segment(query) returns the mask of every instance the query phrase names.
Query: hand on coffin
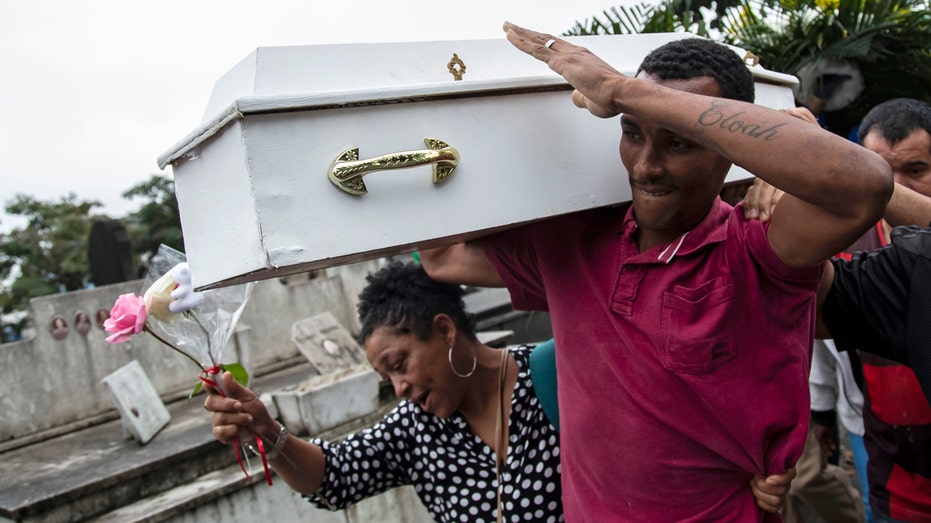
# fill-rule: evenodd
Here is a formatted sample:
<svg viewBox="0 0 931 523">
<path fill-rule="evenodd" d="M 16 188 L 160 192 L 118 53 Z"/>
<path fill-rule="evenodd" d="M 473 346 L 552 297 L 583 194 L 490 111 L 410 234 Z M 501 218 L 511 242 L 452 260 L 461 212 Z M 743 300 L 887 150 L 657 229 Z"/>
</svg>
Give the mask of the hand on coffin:
<svg viewBox="0 0 931 523">
<path fill-rule="evenodd" d="M 785 109 L 786 113 L 798 119 L 809 122 L 809 123 L 820 126 L 816 116 L 806 107 L 796 107 L 794 108 Z"/>
<path fill-rule="evenodd" d="M 187 263 L 183 261 L 171 269 L 169 273 L 177 285 L 170 295 L 173 301 L 168 306 L 170 311 L 177 314 L 199 306 L 204 300 L 202 293 L 193 291 L 191 279 L 191 273 Z"/>
<path fill-rule="evenodd" d="M 503 280 L 485 256 L 480 240 L 474 240 L 468 242 L 428 249 L 420 251 L 421 262 L 424 269 L 432 279 L 447 283 L 485 287 L 505 287 Z"/>
<path fill-rule="evenodd" d="M 622 112 L 617 106 L 615 97 L 618 92 L 618 82 L 625 82 L 628 78 L 586 49 L 552 36 L 527 29 L 505 22 L 503 28 L 507 35 L 507 39 L 517 48 L 546 63 L 551 69 L 565 78 L 575 89 L 571 98 L 577 107 L 587 108 L 595 116 L 607 118 L 616 116 Z"/>
</svg>

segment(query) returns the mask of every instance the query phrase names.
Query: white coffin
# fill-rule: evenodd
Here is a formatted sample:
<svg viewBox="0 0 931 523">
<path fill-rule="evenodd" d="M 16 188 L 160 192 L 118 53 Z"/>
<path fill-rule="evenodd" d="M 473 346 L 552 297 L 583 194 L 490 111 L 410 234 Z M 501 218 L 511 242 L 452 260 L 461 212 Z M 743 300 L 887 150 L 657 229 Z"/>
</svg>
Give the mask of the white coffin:
<svg viewBox="0 0 931 523">
<path fill-rule="evenodd" d="M 159 158 L 159 166 L 172 165 L 189 263 L 196 287 L 206 288 L 290 274 L 468 239 L 502 228 L 570 212 L 629 201 L 629 186 L 617 152 L 620 133 L 617 119 L 600 120 L 571 105 L 570 88 L 563 79 L 501 38 L 490 40 L 259 48 L 217 81 L 202 125 Z M 400 152 L 430 150 L 423 140 L 437 139 L 458 151 L 459 163 L 443 182 L 434 182 L 434 164 L 372 172 L 364 177 L 365 195 L 348 194 L 330 180 L 329 169 L 347 151 L 357 148 L 360 161 L 386 156 L 397 164 Z M 646 53 L 666 42 L 692 35 L 677 33 L 569 38 L 595 52 L 625 74 L 633 74 Z M 793 107 L 796 78 L 752 66 L 757 88 L 757 103 L 776 108 Z M 466 65 L 462 80 L 456 81 L 448 66 L 454 54 Z M 750 175 L 736 167 L 729 174 L 730 182 Z"/>
</svg>

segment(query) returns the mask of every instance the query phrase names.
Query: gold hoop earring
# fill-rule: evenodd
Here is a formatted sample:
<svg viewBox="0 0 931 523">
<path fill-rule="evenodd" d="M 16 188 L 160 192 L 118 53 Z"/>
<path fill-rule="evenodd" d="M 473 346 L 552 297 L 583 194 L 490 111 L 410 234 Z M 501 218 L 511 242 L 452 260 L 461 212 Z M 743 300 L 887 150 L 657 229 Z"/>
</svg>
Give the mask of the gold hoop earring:
<svg viewBox="0 0 931 523">
<path fill-rule="evenodd" d="M 452 361 L 452 356 L 453 346 L 449 346 L 448 359 L 452 372 L 457 376 L 461 378 L 467 378 L 471 376 L 474 372 L 476 368 L 477 364 L 477 358 L 473 348 L 470 347 L 471 351 L 472 351 L 473 361 L 471 370 L 468 373 L 464 374 L 459 373 L 455 368 Z"/>
</svg>

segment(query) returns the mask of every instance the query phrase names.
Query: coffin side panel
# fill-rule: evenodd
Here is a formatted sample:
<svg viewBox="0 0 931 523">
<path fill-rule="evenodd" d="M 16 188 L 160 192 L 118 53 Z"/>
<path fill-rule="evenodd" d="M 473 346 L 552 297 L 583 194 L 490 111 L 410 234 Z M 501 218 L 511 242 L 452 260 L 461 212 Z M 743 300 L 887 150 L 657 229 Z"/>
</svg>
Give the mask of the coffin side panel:
<svg viewBox="0 0 931 523">
<path fill-rule="evenodd" d="M 261 227 L 256 212 L 252 188 L 253 181 L 247 156 L 249 150 L 243 146 L 242 120 L 236 120 L 217 134 L 173 164 L 173 170 L 187 257 L 191 265 L 193 283 L 195 287 L 223 279 L 233 272 L 247 273 L 266 268 L 267 264 L 261 240 Z"/>
<path fill-rule="evenodd" d="M 617 152 L 620 129 L 616 120 L 600 120 L 572 107 L 568 91 L 267 115 L 249 116 L 245 127 L 252 168 L 256 202 L 264 240 L 272 265 L 284 266 L 398 247 L 402 250 L 418 242 L 518 223 L 629 200 L 629 186 Z M 440 139 L 459 151 L 461 162 L 448 179 L 434 186 L 431 165 L 375 172 L 363 177 L 369 193 L 358 197 L 342 192 L 326 176 L 331 163 L 345 150 L 358 147 L 360 159 L 425 148 L 424 138 Z"/>
</svg>

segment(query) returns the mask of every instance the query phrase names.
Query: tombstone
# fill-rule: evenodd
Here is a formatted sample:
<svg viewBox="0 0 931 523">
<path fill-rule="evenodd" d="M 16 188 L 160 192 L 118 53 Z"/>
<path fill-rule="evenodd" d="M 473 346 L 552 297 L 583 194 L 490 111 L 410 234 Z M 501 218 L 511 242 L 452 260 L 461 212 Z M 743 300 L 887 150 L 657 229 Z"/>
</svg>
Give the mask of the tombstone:
<svg viewBox="0 0 931 523">
<path fill-rule="evenodd" d="M 132 252 L 131 242 L 123 225 L 118 220 L 100 220 L 92 224 L 89 240 L 89 260 L 92 282 L 98 286 L 127 281 L 137 278 Z"/>
<path fill-rule="evenodd" d="M 295 322 L 292 326 L 291 338 L 299 350 L 322 376 L 351 366 L 367 363 L 364 351 L 348 331 L 340 325 L 331 313 L 326 312 L 321 314 Z"/>
<path fill-rule="evenodd" d="M 128 439 L 134 438 L 142 445 L 147 443 L 170 421 L 170 414 L 141 366 L 136 359 L 105 377 L 102 381 L 106 385 L 120 415 L 122 424 L 124 437 Z"/>
<path fill-rule="evenodd" d="M 341 324 L 328 312 L 293 323 L 291 339 L 319 374 L 298 385 L 275 392 L 272 396 L 281 421 L 292 433 L 313 435 L 374 412 L 379 407 L 379 385 L 382 379 L 368 364 L 362 348 Z"/>
</svg>

